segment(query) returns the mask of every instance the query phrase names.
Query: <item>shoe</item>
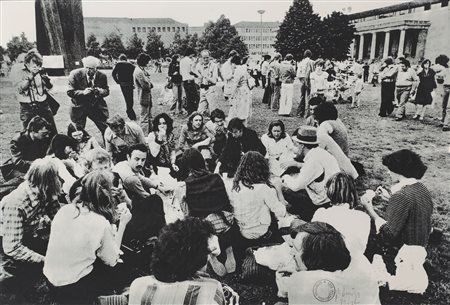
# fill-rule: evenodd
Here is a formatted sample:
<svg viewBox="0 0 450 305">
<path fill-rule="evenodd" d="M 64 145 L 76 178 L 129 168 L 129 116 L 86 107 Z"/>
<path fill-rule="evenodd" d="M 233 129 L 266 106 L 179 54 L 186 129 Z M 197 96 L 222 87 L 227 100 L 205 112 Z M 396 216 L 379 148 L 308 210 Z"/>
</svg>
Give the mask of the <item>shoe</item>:
<svg viewBox="0 0 450 305">
<path fill-rule="evenodd" d="M 418 117 L 419 121 L 423 121 L 424 119 L 424 117 L 420 116 L 419 115 L 419 119 Z"/>
<path fill-rule="evenodd" d="M 223 264 L 219 262 L 216 256 L 209 255 L 209 262 L 213 270 L 218 276 L 222 277 L 226 275 L 227 274 L 227 270 Z"/>
<path fill-rule="evenodd" d="M 234 256 L 233 250 L 231 246 L 225 250 L 226 254 L 225 268 L 226 268 L 227 273 L 231 273 L 235 272 L 236 268 L 236 262 Z"/>
<path fill-rule="evenodd" d="M 420 118 L 419 117 L 419 116 L 420 115 L 416 114 L 411 118 L 416 119 Z"/>
<path fill-rule="evenodd" d="M 402 121 L 403 118 L 401 117 L 396 117 L 395 120 L 398 121 Z"/>
</svg>

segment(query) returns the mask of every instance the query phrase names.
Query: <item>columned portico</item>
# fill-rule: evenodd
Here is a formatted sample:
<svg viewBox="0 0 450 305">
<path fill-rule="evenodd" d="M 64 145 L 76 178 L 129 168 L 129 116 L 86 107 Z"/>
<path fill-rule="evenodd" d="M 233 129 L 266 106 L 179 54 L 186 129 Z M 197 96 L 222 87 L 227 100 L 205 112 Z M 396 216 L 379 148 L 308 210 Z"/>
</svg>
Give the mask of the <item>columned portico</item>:
<svg viewBox="0 0 450 305">
<path fill-rule="evenodd" d="M 390 31 L 386 31 L 385 34 L 385 39 L 383 53 L 383 58 L 387 58 L 389 55 L 390 36 Z"/>
<path fill-rule="evenodd" d="M 398 51 L 398 55 L 400 55 L 404 53 L 404 49 L 405 39 L 406 31 L 403 27 L 403 29 L 401 29 L 400 33 L 400 37 Z"/>
<path fill-rule="evenodd" d="M 363 59 L 364 42 L 364 34 L 360 34 L 359 46 L 358 59 Z"/>
<path fill-rule="evenodd" d="M 375 58 L 376 44 L 376 32 L 373 32 L 372 35 L 371 45 L 370 54 L 370 59 L 374 59 Z"/>
</svg>

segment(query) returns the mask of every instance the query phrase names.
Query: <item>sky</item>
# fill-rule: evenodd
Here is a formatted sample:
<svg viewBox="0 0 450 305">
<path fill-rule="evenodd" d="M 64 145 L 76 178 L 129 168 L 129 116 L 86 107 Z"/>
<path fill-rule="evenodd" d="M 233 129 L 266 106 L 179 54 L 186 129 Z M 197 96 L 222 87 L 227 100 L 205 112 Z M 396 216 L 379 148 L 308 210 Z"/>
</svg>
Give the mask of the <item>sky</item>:
<svg viewBox="0 0 450 305">
<path fill-rule="evenodd" d="M 260 21 L 260 16 L 256 10 L 265 10 L 262 21 L 282 21 L 293 0 L 164 0 L 82 0 L 83 12 L 84 17 L 119 17 L 142 18 L 160 18 L 165 17 L 172 18 L 177 21 L 187 23 L 191 26 L 200 26 L 211 20 L 217 20 L 222 13 L 229 18 L 232 24 L 242 21 Z M 34 0 L 0 0 L 0 45 L 4 46 L 13 36 L 17 36 L 24 32 L 31 42 L 36 40 L 35 23 Z M 325 16 L 333 11 L 342 11 L 346 13 L 350 10 L 356 12 L 382 7 L 408 1 L 390 0 L 310 0 L 313 6 L 314 11 L 320 15 Z"/>
</svg>

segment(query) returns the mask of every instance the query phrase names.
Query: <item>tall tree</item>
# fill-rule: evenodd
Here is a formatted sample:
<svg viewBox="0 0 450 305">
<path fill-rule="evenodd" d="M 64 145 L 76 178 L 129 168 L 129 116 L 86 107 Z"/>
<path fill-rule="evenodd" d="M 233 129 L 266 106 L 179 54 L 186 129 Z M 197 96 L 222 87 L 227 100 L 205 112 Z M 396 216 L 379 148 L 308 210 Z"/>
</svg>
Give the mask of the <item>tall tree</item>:
<svg viewBox="0 0 450 305">
<path fill-rule="evenodd" d="M 147 38 L 147 43 L 145 49 L 146 49 L 146 53 L 153 59 L 159 59 L 160 57 L 164 57 L 164 56 L 166 52 L 164 47 L 164 43 L 161 40 L 161 36 L 157 34 L 153 29 L 152 31 L 148 33 Z"/>
<path fill-rule="evenodd" d="M 212 57 L 219 59 L 225 58 L 229 53 L 233 49 L 243 55 L 248 54 L 248 50 L 246 45 L 241 39 L 235 27 L 231 25 L 230 20 L 223 15 L 222 14 L 215 23 L 210 21 L 207 25 L 204 32 L 202 36 L 199 40 L 199 45 L 200 49 L 208 49 L 210 52 Z"/>
<path fill-rule="evenodd" d="M 176 35 L 174 40 L 169 49 L 169 54 L 174 55 L 172 54 L 177 54 L 184 55 L 187 49 L 187 48 L 191 48 L 197 51 L 199 50 L 199 41 L 197 33 L 192 34 L 194 35 L 188 34 L 183 38 L 181 37 Z"/>
<path fill-rule="evenodd" d="M 113 32 L 106 36 L 103 42 L 102 47 L 106 52 L 107 53 L 114 58 L 118 58 L 120 54 L 127 52 L 124 46 L 120 35 L 114 32 Z"/>
<path fill-rule="evenodd" d="M 18 55 L 22 53 L 27 52 L 34 47 L 35 47 L 34 43 L 28 41 L 27 37 L 26 37 L 25 33 L 22 32 L 20 36 L 13 36 L 11 40 L 7 43 L 7 50 L 6 50 L 12 62 L 13 61 L 17 58 Z"/>
<path fill-rule="evenodd" d="M 309 0 L 294 0 L 294 1 L 280 26 L 276 38 L 275 49 L 283 55 L 289 53 L 293 55 L 296 60 L 301 59 L 305 50 L 308 49 L 312 51 L 314 57 L 322 56 L 323 50 L 323 35 L 322 24 L 319 15 L 314 13 L 311 4 Z"/>
<path fill-rule="evenodd" d="M 129 58 L 136 59 L 136 58 L 140 53 L 144 52 L 143 48 L 144 42 L 138 37 L 136 33 L 133 33 L 135 34 L 131 36 L 128 42 L 126 50 Z"/>
<path fill-rule="evenodd" d="M 97 37 L 92 33 L 88 36 L 86 44 L 87 51 L 87 55 L 93 56 L 99 58 L 100 56 L 101 51 L 100 44 L 97 40 Z"/>
<path fill-rule="evenodd" d="M 348 16 L 339 12 L 332 12 L 332 14 L 327 16 L 323 20 L 323 32 L 326 37 L 326 47 L 324 47 L 324 54 L 323 54 L 325 58 L 334 58 L 338 60 L 342 60 L 347 58 L 349 50 L 349 47 L 352 41 L 355 30 L 354 26 L 350 24 Z"/>
</svg>

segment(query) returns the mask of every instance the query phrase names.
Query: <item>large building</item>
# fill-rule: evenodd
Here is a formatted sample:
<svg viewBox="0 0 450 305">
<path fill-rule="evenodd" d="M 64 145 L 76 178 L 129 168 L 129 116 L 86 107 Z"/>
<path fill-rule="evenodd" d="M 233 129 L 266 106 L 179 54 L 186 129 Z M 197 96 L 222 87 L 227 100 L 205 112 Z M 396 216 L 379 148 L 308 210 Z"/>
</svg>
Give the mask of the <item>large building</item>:
<svg viewBox="0 0 450 305">
<path fill-rule="evenodd" d="M 401 54 L 409 58 L 414 62 L 417 62 L 424 58 L 434 60 L 439 54 L 450 54 L 450 10 L 448 4 L 449 0 L 418 0 L 352 14 L 349 15 L 350 19 L 356 30 L 356 36 L 350 49 L 352 57 L 362 60 L 369 59 L 385 58 L 388 56 L 392 56 L 396 57 Z"/>
<path fill-rule="evenodd" d="M 249 55 L 256 55 L 273 54 L 275 51 L 273 45 L 275 42 L 276 35 L 279 28 L 280 24 L 279 22 L 255 22 L 244 21 L 233 24 L 244 43 L 247 45 L 249 51 Z"/>
<path fill-rule="evenodd" d="M 87 37 L 91 34 L 95 35 L 101 43 L 106 36 L 113 32 L 118 33 L 122 38 L 123 43 L 126 45 L 127 41 L 134 33 L 146 43 L 148 33 L 154 31 L 160 36 L 166 48 L 173 42 L 176 31 L 179 32 L 182 37 L 188 33 L 188 24 L 178 22 L 170 18 L 115 18 L 93 17 L 85 17 L 84 20 L 85 36 Z"/>
</svg>

